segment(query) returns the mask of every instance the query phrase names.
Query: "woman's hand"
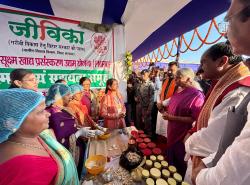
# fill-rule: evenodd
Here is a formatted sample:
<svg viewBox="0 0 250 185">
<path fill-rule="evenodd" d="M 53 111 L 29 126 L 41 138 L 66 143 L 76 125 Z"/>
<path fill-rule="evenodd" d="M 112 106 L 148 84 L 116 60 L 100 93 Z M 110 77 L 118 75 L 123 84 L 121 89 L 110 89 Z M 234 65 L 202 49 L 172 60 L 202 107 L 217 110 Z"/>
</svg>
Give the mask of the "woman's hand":
<svg viewBox="0 0 250 185">
<path fill-rule="evenodd" d="M 173 118 L 174 116 L 166 112 L 163 112 L 162 115 L 163 119 L 166 120 L 173 120 Z"/>
<path fill-rule="evenodd" d="M 96 123 L 96 128 L 103 132 L 107 132 L 108 129 L 100 126 L 97 124 Z"/>
<path fill-rule="evenodd" d="M 162 103 L 157 103 L 157 107 L 160 112 L 163 108 L 163 107 Z"/>
<path fill-rule="evenodd" d="M 118 116 L 118 120 L 120 118 L 124 118 L 125 117 L 125 113 L 119 113 Z"/>
<path fill-rule="evenodd" d="M 95 130 L 95 136 L 99 136 L 104 135 L 104 132 L 100 130 Z"/>
</svg>

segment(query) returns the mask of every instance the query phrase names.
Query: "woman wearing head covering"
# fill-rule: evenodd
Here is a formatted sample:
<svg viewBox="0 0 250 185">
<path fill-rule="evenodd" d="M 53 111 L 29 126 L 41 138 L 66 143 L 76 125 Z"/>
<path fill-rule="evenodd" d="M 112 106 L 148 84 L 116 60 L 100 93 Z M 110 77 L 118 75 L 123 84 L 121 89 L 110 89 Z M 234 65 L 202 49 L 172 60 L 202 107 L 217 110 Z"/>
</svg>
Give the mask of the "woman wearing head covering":
<svg viewBox="0 0 250 185">
<path fill-rule="evenodd" d="M 33 72 L 29 70 L 20 68 L 21 69 L 16 69 L 11 72 L 10 75 L 10 83 L 11 83 L 9 88 L 22 88 L 31 90 L 38 91 L 38 82 Z"/>
<path fill-rule="evenodd" d="M 124 103 L 123 98 L 119 92 L 118 89 L 118 84 L 117 80 L 112 78 L 112 79 L 107 80 L 105 94 L 101 102 L 100 109 L 100 117 L 101 115 L 104 119 L 104 127 L 111 129 L 125 128 L 125 122 L 124 118 L 126 113 L 126 109 Z"/>
<path fill-rule="evenodd" d="M 49 118 L 50 114 L 45 109 L 45 104 L 43 96 L 33 91 L 24 89 L 9 89 L 0 91 L 0 100 L 1 104 L 0 111 L 0 185 L 21 185 L 32 184 L 41 185 L 64 184 L 78 185 L 79 183 L 77 172 L 74 161 L 70 153 L 60 144 L 56 141 L 47 128 L 48 128 Z"/>
<path fill-rule="evenodd" d="M 98 132 L 94 130 L 90 130 L 90 127 L 84 127 L 78 130 L 77 126 L 78 124 L 77 118 L 71 109 L 67 108 L 71 99 L 71 94 L 69 86 L 61 83 L 57 83 L 52 85 L 49 89 L 47 94 L 46 101 L 47 108 L 46 109 L 51 115 L 49 119 L 49 127 L 53 130 L 58 141 L 71 152 L 76 163 L 79 175 L 80 176 L 82 169 L 83 165 L 84 153 L 85 143 L 83 139 L 78 136 L 89 137 L 94 137 Z"/>
<path fill-rule="evenodd" d="M 82 94 L 83 94 L 82 90 L 82 86 L 77 84 L 73 84 L 75 85 L 70 85 L 70 89 L 71 91 L 72 97 L 67 107 L 72 111 L 77 119 L 79 127 L 83 127 L 81 126 L 88 127 L 97 128 L 103 131 L 106 131 L 106 129 L 99 126 L 98 126 L 88 113 L 88 110 L 86 106 L 81 103 Z M 99 134 L 103 134 L 101 131 Z"/>
<path fill-rule="evenodd" d="M 200 111 L 204 102 L 204 95 L 201 91 L 199 84 L 194 79 L 195 75 L 192 69 L 188 68 L 182 68 L 177 71 L 176 78 L 176 83 L 180 88 L 176 93 L 172 95 L 169 102 L 167 107 L 167 111 L 163 113 L 163 119 L 168 120 L 167 135 L 167 156 L 169 164 L 174 165 L 177 167 L 179 173 L 184 177 L 187 167 L 185 160 L 184 162 L 185 150 L 183 140 L 187 133 L 192 127 L 192 123 L 197 119 Z"/>
</svg>

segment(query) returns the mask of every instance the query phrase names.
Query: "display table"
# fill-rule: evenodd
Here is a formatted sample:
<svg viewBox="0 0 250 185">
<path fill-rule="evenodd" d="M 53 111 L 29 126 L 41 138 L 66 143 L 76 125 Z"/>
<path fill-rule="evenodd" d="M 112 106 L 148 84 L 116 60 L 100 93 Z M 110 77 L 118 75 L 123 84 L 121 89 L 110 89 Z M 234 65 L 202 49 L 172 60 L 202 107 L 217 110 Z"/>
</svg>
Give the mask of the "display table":
<svg viewBox="0 0 250 185">
<path fill-rule="evenodd" d="M 97 155 L 103 155 L 108 157 L 109 158 L 116 157 L 114 156 L 119 156 L 123 153 L 122 152 L 126 150 L 128 145 L 128 135 L 120 134 L 118 130 L 114 130 L 111 134 L 111 135 L 112 136 L 105 140 L 103 140 L 96 138 L 92 138 L 88 143 L 88 156 Z"/>
<path fill-rule="evenodd" d="M 128 142 L 129 136 L 124 134 L 119 134 L 119 130 L 115 130 L 111 133 L 111 137 L 105 140 L 101 140 L 97 138 L 93 138 L 89 140 L 87 148 L 87 154 L 88 156 L 97 155 L 103 155 L 108 157 L 109 161 L 106 165 L 104 169 L 113 170 L 119 172 L 119 168 L 120 170 L 121 168 L 119 164 L 119 159 L 122 152 L 126 150 L 128 146 Z M 85 179 L 82 183 L 82 185 L 95 185 L 104 184 L 101 179 L 100 175 L 94 177 L 89 174 L 88 174 Z M 115 184 L 120 185 L 128 184 L 129 185 L 133 184 L 133 185 L 138 183 L 131 183 L 131 181 L 128 183 L 124 183 L 122 178 L 117 175 L 117 176 L 112 183 L 107 183 L 107 185 L 111 185 Z M 129 132 L 135 129 L 130 127 L 126 129 Z M 127 179 L 131 178 L 129 174 L 129 176 Z"/>
</svg>

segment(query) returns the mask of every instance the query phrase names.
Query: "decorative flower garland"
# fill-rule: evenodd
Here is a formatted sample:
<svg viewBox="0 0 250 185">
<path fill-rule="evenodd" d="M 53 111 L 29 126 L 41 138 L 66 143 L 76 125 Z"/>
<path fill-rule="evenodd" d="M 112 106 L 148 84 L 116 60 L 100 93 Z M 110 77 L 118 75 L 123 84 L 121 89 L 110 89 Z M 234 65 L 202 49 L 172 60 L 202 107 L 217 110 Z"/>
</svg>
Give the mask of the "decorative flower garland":
<svg viewBox="0 0 250 185">
<path fill-rule="evenodd" d="M 127 51 L 124 56 L 124 61 L 126 68 L 126 77 L 128 78 L 129 75 L 132 74 L 132 63 L 133 57 L 130 51 Z"/>
</svg>

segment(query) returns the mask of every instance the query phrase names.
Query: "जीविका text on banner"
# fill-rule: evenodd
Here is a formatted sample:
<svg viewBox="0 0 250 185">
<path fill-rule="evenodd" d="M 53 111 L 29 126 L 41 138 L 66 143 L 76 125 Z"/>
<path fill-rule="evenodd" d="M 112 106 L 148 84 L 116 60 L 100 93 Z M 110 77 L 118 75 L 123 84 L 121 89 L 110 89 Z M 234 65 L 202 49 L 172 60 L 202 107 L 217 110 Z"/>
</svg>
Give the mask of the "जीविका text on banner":
<svg viewBox="0 0 250 185">
<path fill-rule="evenodd" d="M 57 80 L 62 78 L 71 83 L 78 83 L 81 77 L 86 76 L 90 78 L 92 82 L 92 87 L 97 88 L 101 88 L 105 87 L 106 80 L 112 76 L 112 59 L 113 45 L 112 30 L 105 33 L 96 33 L 78 26 L 78 21 L 71 21 L 60 19 L 49 18 L 46 16 L 37 16 L 30 14 L 0 9 L 0 64 L 0 89 L 8 88 L 10 79 L 9 78 L 9 73 L 16 68 L 25 68 L 33 71 L 39 81 L 39 88 L 48 88 Z"/>
</svg>

